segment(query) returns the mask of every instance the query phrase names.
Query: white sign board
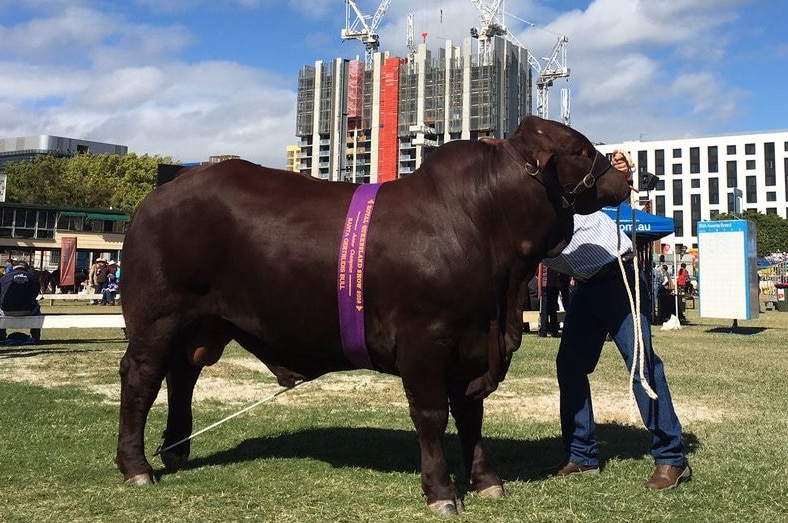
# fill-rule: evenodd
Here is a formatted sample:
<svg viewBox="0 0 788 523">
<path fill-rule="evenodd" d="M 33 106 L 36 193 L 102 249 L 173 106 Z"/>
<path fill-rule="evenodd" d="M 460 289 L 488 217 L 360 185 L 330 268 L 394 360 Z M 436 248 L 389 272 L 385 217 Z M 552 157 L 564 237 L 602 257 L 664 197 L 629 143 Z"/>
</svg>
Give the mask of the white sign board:
<svg viewBox="0 0 788 523">
<path fill-rule="evenodd" d="M 746 220 L 722 220 L 716 221 L 698 222 L 698 247 L 699 263 L 698 267 L 699 299 L 699 317 L 750 320 L 758 317 L 759 309 L 758 296 L 759 292 L 756 249 L 756 228 L 754 223 Z"/>
</svg>

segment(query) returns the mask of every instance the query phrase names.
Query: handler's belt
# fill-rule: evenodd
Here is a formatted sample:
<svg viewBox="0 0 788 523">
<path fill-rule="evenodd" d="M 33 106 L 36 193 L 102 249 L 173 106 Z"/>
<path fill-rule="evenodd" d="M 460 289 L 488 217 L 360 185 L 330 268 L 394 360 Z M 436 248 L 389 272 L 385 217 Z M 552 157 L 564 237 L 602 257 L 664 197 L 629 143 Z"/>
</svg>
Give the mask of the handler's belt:
<svg viewBox="0 0 788 523">
<path fill-rule="evenodd" d="M 592 276 L 582 283 L 589 283 L 598 281 L 609 278 L 609 277 L 618 274 L 619 266 L 618 258 L 617 258 L 603 266 Z M 632 264 L 635 256 L 631 250 L 621 255 L 622 262 L 626 266 Z"/>
</svg>

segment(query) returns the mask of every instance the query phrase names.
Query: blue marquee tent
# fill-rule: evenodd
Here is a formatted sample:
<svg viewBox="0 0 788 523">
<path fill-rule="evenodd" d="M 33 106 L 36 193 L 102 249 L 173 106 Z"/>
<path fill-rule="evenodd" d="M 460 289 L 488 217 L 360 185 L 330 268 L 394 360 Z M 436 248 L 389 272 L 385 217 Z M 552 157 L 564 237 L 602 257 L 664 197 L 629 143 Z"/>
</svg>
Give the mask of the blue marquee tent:
<svg viewBox="0 0 788 523">
<path fill-rule="evenodd" d="M 675 229 L 674 219 L 655 215 L 639 210 L 635 210 L 635 223 L 634 227 L 639 244 L 645 242 L 651 242 L 659 239 L 674 233 Z M 628 204 L 622 203 L 620 206 L 620 215 L 619 227 L 631 237 L 633 228 L 632 209 Z M 602 210 L 615 221 L 617 212 L 617 207 L 604 207 Z"/>
</svg>

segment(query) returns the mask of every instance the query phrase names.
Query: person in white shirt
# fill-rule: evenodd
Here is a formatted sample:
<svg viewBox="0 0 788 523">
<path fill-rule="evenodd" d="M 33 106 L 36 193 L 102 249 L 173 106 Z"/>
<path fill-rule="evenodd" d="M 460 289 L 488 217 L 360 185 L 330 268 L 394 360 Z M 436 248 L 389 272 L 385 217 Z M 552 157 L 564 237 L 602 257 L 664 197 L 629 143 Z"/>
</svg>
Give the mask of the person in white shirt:
<svg viewBox="0 0 788 523">
<path fill-rule="evenodd" d="M 631 241 L 602 210 L 589 215 L 574 215 L 574 237 L 559 256 L 542 260 L 548 267 L 572 276 L 577 282 L 565 321 L 556 361 L 560 398 L 560 413 L 562 433 L 566 452 L 565 461 L 552 472 L 552 476 L 561 477 L 582 474 L 594 474 L 600 472 L 599 449 L 595 437 L 595 426 L 588 374 L 593 372 L 608 334 L 612 337 L 630 372 L 636 352 L 636 332 L 628 292 L 621 273 L 617 257 L 622 256 L 630 290 L 634 296 L 636 281 L 640 288 L 640 315 L 638 319 L 644 344 L 643 350 L 644 372 L 647 383 L 658 396 L 653 400 L 641 384 L 638 371 L 634 375 L 634 396 L 644 424 L 652 434 L 651 453 L 657 466 L 644 487 L 655 490 L 671 489 L 692 476 L 683 448 L 682 427 L 674 410 L 662 360 L 653 352 L 649 317 L 652 311 L 646 278 L 634 268 Z M 629 168 L 623 153 L 615 152 L 612 164 L 621 170 Z"/>
</svg>

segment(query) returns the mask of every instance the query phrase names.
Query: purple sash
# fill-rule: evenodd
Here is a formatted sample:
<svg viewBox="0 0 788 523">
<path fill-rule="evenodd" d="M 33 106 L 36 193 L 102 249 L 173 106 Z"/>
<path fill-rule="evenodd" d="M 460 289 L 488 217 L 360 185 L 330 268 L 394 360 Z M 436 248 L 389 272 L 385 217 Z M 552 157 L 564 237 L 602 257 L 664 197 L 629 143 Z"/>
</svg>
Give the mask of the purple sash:
<svg viewBox="0 0 788 523">
<path fill-rule="evenodd" d="M 337 287 L 340 330 L 343 350 L 348 359 L 359 368 L 372 368 L 365 340 L 363 282 L 366 243 L 369 225 L 374 207 L 376 194 L 381 184 L 363 184 L 358 186 L 353 195 L 344 224 L 337 266 Z"/>
</svg>

